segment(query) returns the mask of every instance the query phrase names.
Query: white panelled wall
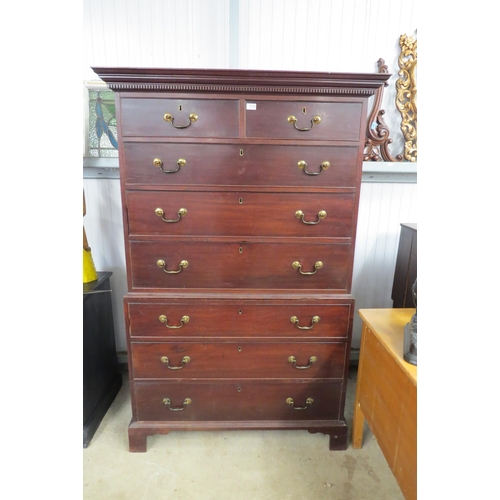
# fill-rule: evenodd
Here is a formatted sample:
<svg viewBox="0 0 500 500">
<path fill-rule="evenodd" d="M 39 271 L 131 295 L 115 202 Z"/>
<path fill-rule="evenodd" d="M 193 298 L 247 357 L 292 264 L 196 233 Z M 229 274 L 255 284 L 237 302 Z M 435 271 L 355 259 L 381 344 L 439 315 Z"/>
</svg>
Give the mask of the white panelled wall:
<svg viewBox="0 0 500 500">
<path fill-rule="evenodd" d="M 400 223 L 410 222 L 417 223 L 417 192 L 415 183 L 379 183 L 363 182 L 361 188 L 357 235 L 355 253 L 352 292 L 356 300 L 356 310 L 363 308 L 377 308 L 392 307 L 391 295 L 400 231 Z M 361 336 L 361 320 L 355 313 L 354 322 L 352 347 L 359 348 Z"/>
<path fill-rule="evenodd" d="M 385 92 L 382 108 L 386 110 L 384 117 L 394 140 L 391 151 L 393 155 L 403 151 L 403 139 L 399 127 L 401 118 L 395 107 L 395 82 L 398 77 L 399 36 L 403 34 L 416 37 L 416 0 L 84 0 L 84 37 L 83 80 L 84 86 L 95 84 L 97 79 L 90 66 L 116 66 L 261 69 L 319 71 L 378 72 L 377 61 L 382 57 L 393 75 Z M 417 199 L 416 176 L 401 179 L 397 172 L 416 171 L 416 165 L 385 163 L 385 182 L 364 181 L 362 185 L 354 266 L 353 293 L 356 299 L 356 308 L 392 307 L 391 293 L 401 222 L 417 222 Z M 91 179 L 86 177 L 83 182 L 87 205 L 84 223 L 96 268 L 113 272 L 112 282 L 117 351 L 126 352 L 122 297 L 126 292 L 125 256 L 119 180 L 110 178 Z M 359 347 L 361 324 L 355 313 L 353 348 Z M 365 163 L 363 169 L 367 171 L 377 165 Z"/>
<path fill-rule="evenodd" d="M 83 221 L 94 264 L 97 271 L 111 271 L 113 274 L 110 280 L 112 289 L 112 301 L 116 346 L 117 352 L 123 352 L 127 351 L 123 301 L 123 296 L 127 293 L 124 236 L 120 183 L 119 179 L 84 179 L 83 185 L 86 203 L 86 214 Z"/>
</svg>

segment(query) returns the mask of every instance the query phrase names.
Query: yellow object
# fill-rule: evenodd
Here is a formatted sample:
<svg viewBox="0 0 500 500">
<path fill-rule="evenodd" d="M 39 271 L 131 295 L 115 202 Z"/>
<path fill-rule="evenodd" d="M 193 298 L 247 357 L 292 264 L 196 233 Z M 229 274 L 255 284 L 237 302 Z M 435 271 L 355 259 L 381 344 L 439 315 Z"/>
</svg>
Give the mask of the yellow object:
<svg viewBox="0 0 500 500">
<path fill-rule="evenodd" d="M 83 283 L 88 283 L 94 281 L 98 279 L 97 273 L 95 268 L 90 250 L 86 250 L 84 247 L 83 252 Z"/>
</svg>

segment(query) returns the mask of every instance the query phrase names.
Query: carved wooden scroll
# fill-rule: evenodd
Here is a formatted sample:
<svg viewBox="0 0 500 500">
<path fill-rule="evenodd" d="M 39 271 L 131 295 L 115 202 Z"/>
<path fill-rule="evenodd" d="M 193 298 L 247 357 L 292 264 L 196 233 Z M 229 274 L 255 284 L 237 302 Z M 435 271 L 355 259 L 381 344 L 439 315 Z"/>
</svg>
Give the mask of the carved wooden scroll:
<svg viewBox="0 0 500 500">
<path fill-rule="evenodd" d="M 390 137 L 390 131 L 383 118 L 385 111 L 380 109 L 383 98 L 384 87 L 380 87 L 377 91 L 375 97 L 375 101 L 370 115 L 368 119 L 365 144 L 364 161 L 379 161 L 398 162 L 403 160 L 403 156 L 399 154 L 393 157 L 389 150 L 389 145 L 394 141 Z M 388 73 L 388 68 L 383 58 L 377 61 L 379 73 Z M 389 86 L 386 82 L 384 86 Z"/>
<path fill-rule="evenodd" d="M 399 73 L 400 77 L 396 83 L 397 96 L 396 97 L 396 105 L 401 114 L 402 118 L 401 129 L 405 140 L 404 153 L 404 159 L 414 162 L 417 158 L 417 93 L 416 78 L 417 56 L 417 41 L 413 38 L 402 34 L 399 41 L 401 49 L 401 53 L 398 59 L 400 69 Z"/>
</svg>

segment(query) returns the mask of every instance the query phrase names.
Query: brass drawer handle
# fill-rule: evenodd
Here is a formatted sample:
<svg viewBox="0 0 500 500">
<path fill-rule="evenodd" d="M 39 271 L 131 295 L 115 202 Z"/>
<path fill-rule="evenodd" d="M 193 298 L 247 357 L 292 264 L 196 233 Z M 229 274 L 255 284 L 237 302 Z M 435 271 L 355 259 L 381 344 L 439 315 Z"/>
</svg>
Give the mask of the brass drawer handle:
<svg viewBox="0 0 500 500">
<path fill-rule="evenodd" d="M 183 208 L 180 208 L 178 212 L 177 211 L 178 217 L 177 219 L 169 220 L 164 218 L 164 211 L 160 208 L 155 209 L 155 213 L 159 218 L 160 216 L 162 220 L 167 223 L 173 223 L 177 222 L 183 217 L 187 214 L 187 209 Z"/>
<path fill-rule="evenodd" d="M 307 163 L 302 160 L 298 162 L 298 168 L 302 170 L 308 175 L 314 176 L 316 175 L 320 175 L 323 171 L 328 169 L 330 166 L 330 162 L 326 161 L 322 162 L 320 165 L 320 171 L 318 172 L 309 172 L 306 167 L 307 167 Z"/>
<path fill-rule="evenodd" d="M 306 410 L 309 406 L 313 404 L 314 401 L 313 398 L 307 398 L 306 401 L 306 406 L 304 407 L 298 407 L 294 406 L 294 400 L 291 398 L 287 398 L 285 403 L 293 407 L 294 410 Z"/>
<path fill-rule="evenodd" d="M 315 324 L 316 324 L 320 321 L 320 317 L 318 316 L 313 316 L 310 326 L 300 326 L 299 323 L 299 319 L 295 316 L 290 317 L 290 322 L 296 325 L 298 329 L 305 330 L 309 330 L 313 328 Z"/>
<path fill-rule="evenodd" d="M 297 118 L 292 115 L 288 117 L 288 122 L 292 124 L 293 124 L 294 128 L 299 131 L 308 131 L 312 129 L 313 127 L 321 122 L 321 117 L 317 115 L 313 117 L 311 121 L 311 125 L 310 127 L 302 128 L 297 127 Z"/>
<path fill-rule="evenodd" d="M 163 271 L 168 274 L 175 274 L 179 273 L 184 269 L 188 267 L 188 262 L 187 260 L 183 260 L 179 263 L 179 267 L 178 270 L 170 270 L 165 269 L 166 264 L 164 260 L 161 259 L 157 261 L 157 266 L 164 269 L 163 270 Z"/>
<path fill-rule="evenodd" d="M 189 114 L 189 121 L 187 125 L 175 125 L 174 122 L 174 117 L 169 113 L 165 113 L 164 118 L 164 120 L 171 124 L 174 128 L 181 129 L 183 129 L 189 127 L 192 123 L 197 121 L 198 119 L 198 115 L 194 113 Z"/>
<path fill-rule="evenodd" d="M 288 362 L 292 364 L 296 369 L 300 369 L 301 370 L 310 368 L 317 360 L 317 357 L 315 356 L 311 356 L 309 359 L 309 364 L 306 366 L 297 366 L 296 363 L 297 362 L 295 356 L 289 356 L 288 358 Z"/>
<path fill-rule="evenodd" d="M 180 168 L 186 165 L 186 160 L 182 158 L 178 159 L 176 163 L 177 165 L 177 169 L 173 170 L 165 170 L 163 167 L 163 162 L 160 158 L 155 158 L 153 161 L 153 165 L 157 167 L 164 173 L 174 173 L 178 172 Z"/>
<path fill-rule="evenodd" d="M 171 407 L 171 402 L 169 398 L 164 398 L 163 400 L 163 404 L 167 406 L 171 411 L 180 411 L 184 410 L 186 406 L 191 404 L 192 402 L 193 401 L 189 398 L 185 398 L 185 400 L 183 402 L 183 406 L 181 407 Z"/>
<path fill-rule="evenodd" d="M 314 265 L 315 270 L 311 272 L 306 272 L 302 271 L 302 267 L 299 261 L 294 261 L 292 264 L 293 269 L 298 269 L 301 274 L 304 275 L 311 275 L 316 274 L 317 270 L 322 268 L 323 267 L 323 263 L 321 261 L 317 261 Z"/>
<path fill-rule="evenodd" d="M 301 219 L 303 223 L 309 225 L 313 225 L 317 224 L 323 219 L 327 216 L 327 212 L 323 210 L 319 211 L 317 215 L 318 219 L 315 221 L 306 221 L 304 220 L 305 214 L 300 210 L 295 211 L 295 216 L 297 219 Z"/>
<path fill-rule="evenodd" d="M 180 322 L 181 324 L 177 326 L 172 326 L 167 324 L 168 320 L 168 318 L 164 315 L 160 315 L 159 317 L 159 321 L 163 323 L 164 323 L 165 327 L 166 327 L 170 329 L 178 329 L 182 328 L 185 324 L 189 322 L 190 318 L 186 315 L 181 318 Z"/>
<path fill-rule="evenodd" d="M 162 356 L 160 360 L 164 364 L 168 366 L 166 367 L 172 370 L 177 370 L 181 369 L 186 365 L 184 364 L 188 364 L 191 360 L 189 356 L 185 356 L 183 357 L 181 362 L 181 366 L 170 366 L 169 363 L 169 358 L 166 356 Z"/>
</svg>

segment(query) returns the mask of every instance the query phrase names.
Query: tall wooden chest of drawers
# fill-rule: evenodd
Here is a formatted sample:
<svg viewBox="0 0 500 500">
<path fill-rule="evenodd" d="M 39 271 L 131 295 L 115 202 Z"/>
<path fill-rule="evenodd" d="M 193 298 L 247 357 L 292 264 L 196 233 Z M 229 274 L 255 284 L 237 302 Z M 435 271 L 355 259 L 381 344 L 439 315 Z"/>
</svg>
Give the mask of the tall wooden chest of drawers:
<svg viewBox="0 0 500 500">
<path fill-rule="evenodd" d="M 344 407 L 354 305 L 354 298 L 350 295 L 368 98 L 390 77 L 386 74 L 309 73 L 268 71 L 118 68 L 93 68 L 116 94 L 120 168 L 127 268 L 128 292 L 124 299 L 127 333 L 132 415 L 129 431 L 130 451 L 146 451 L 147 436 L 176 430 L 299 429 L 330 435 L 330 449 L 346 449 L 347 435 Z"/>
</svg>

